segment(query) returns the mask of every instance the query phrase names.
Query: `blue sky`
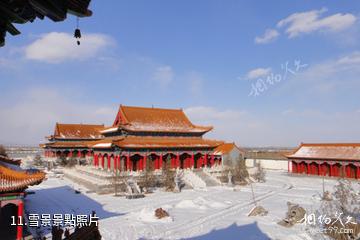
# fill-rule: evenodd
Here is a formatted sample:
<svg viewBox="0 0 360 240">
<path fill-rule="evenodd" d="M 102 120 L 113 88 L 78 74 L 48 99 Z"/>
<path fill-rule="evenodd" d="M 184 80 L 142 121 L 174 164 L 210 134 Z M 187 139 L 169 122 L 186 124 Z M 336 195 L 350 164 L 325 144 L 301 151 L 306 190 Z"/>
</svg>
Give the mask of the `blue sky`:
<svg viewBox="0 0 360 240">
<path fill-rule="evenodd" d="M 0 120 L 0 143 L 36 144 L 43 140 L 43 136 L 51 134 L 55 122 L 94 123 L 112 124 L 119 104 L 173 108 L 183 108 L 196 124 L 214 125 L 215 129 L 208 137 L 234 141 L 242 146 L 295 146 L 301 142 L 360 142 L 360 103 L 359 99 L 360 81 L 360 3 L 356 1 L 213 1 L 209 0 L 159 1 L 109 1 L 105 2 L 93 0 L 90 7 L 94 13 L 92 17 L 79 20 L 83 36 L 79 48 L 72 37 L 77 20 L 71 15 L 65 22 L 57 23 L 46 20 L 17 26 L 23 34 L 15 37 L 7 36 L 6 46 L 0 49 Z M 258 90 L 256 96 L 251 92 L 254 87 Z M 277 82 L 270 76 L 281 76 Z M 304 66 L 296 71 L 296 63 Z M 284 71 L 287 63 L 289 71 Z"/>
</svg>

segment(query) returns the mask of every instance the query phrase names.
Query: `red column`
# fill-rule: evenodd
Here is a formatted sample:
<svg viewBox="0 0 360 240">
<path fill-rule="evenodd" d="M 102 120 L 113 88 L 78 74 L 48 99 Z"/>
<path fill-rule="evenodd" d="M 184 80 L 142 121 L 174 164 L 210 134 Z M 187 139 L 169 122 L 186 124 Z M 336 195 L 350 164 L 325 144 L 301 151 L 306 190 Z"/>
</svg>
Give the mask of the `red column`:
<svg viewBox="0 0 360 240">
<path fill-rule="evenodd" d="M 173 168 L 175 167 L 175 159 L 170 155 L 171 156 L 170 161 L 171 165 L 170 163 L 172 169 Z"/>
<path fill-rule="evenodd" d="M 96 166 L 96 155 L 94 155 L 93 160 L 93 164 L 95 168 Z"/>
<path fill-rule="evenodd" d="M 311 174 L 310 164 L 309 163 L 305 163 L 307 164 L 308 174 Z"/>
<path fill-rule="evenodd" d="M 215 155 L 211 154 L 210 164 L 212 168 L 214 164 L 214 156 Z"/>
<path fill-rule="evenodd" d="M 108 155 L 107 158 L 107 169 L 110 169 L 111 167 L 111 156 Z"/>
<path fill-rule="evenodd" d="M 129 153 L 126 157 L 126 166 L 128 167 L 126 167 L 129 172 L 131 168 L 130 167 L 130 157 Z"/>
<path fill-rule="evenodd" d="M 296 171 L 294 161 L 291 162 L 292 164 L 291 168 L 292 166 L 292 172 L 295 173 L 296 173 Z"/>
<path fill-rule="evenodd" d="M 114 156 L 113 160 L 114 162 L 113 166 L 114 164 L 114 169 L 112 170 L 116 171 L 117 169 L 117 160 L 118 156 Z"/>
<path fill-rule="evenodd" d="M 163 164 L 163 154 L 160 154 L 159 161 L 159 169 L 161 169 Z"/>
<path fill-rule="evenodd" d="M 318 175 L 322 175 L 323 171 L 322 167 L 319 162 L 318 166 L 319 172 L 318 170 Z"/>
<path fill-rule="evenodd" d="M 102 155 L 101 160 L 101 167 L 104 168 L 104 155 Z"/>
<path fill-rule="evenodd" d="M 146 167 L 147 161 L 147 157 L 146 153 L 143 157 L 143 171 Z"/>
<path fill-rule="evenodd" d="M 156 160 L 155 161 L 155 166 L 156 164 L 155 169 L 159 169 L 160 167 L 160 156 L 157 156 Z"/>
<path fill-rule="evenodd" d="M 177 156 L 175 165 L 176 169 L 178 167 L 180 167 L 180 156 L 178 153 Z"/>
<path fill-rule="evenodd" d="M 357 166 L 357 170 L 356 179 L 360 179 L 360 166 Z"/>
<path fill-rule="evenodd" d="M 333 176 L 333 166 L 334 165 L 330 164 L 330 172 L 329 176 Z"/>
<path fill-rule="evenodd" d="M 81 151 L 78 151 L 78 158 L 81 158 Z"/>
<path fill-rule="evenodd" d="M 204 157 L 204 163 L 205 167 L 207 167 L 208 159 L 207 158 L 207 154 L 205 154 Z"/>
<path fill-rule="evenodd" d="M 23 218 L 23 203 L 21 200 L 18 204 L 18 212 L 17 214 L 19 220 L 21 218 Z M 17 228 L 17 235 L 16 239 L 19 240 L 21 240 L 23 236 L 22 237 L 23 233 L 23 227 L 20 225 L 18 225 Z M 22 223 L 25 221 L 22 219 L 21 222 Z"/>
<path fill-rule="evenodd" d="M 190 167 L 194 167 L 195 164 L 194 163 L 195 158 L 194 157 L 194 153 L 191 154 L 190 163 Z"/>
</svg>

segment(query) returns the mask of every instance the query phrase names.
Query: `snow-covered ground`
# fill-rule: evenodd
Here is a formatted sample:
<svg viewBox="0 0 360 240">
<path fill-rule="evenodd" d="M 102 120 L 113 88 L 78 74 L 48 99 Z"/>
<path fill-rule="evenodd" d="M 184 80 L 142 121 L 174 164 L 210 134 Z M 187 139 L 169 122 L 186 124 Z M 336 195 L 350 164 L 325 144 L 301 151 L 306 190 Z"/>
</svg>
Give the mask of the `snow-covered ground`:
<svg viewBox="0 0 360 240">
<path fill-rule="evenodd" d="M 104 240 L 131 239 L 243 239 L 249 240 L 276 239 L 283 240 L 312 239 L 305 230 L 306 226 L 302 225 L 297 225 L 291 228 L 285 228 L 276 223 L 285 217 L 288 201 L 299 204 L 306 209 L 309 213 L 313 213 L 318 207 L 320 203 L 320 195 L 322 191 L 322 179 L 315 177 L 288 176 L 286 172 L 267 171 L 267 182 L 253 184 L 256 198 L 259 204 L 269 211 L 269 215 L 262 217 L 248 217 L 247 215 L 253 206 L 251 190 L 249 186 L 233 188 L 227 187 L 212 187 L 205 190 L 185 190 L 180 193 L 171 193 L 159 191 L 148 195 L 144 198 L 129 200 L 122 197 L 116 197 L 112 195 L 98 195 L 94 193 L 86 193 L 86 189 L 76 186 L 69 181 L 51 177 L 40 185 L 30 188 L 36 193 L 27 197 L 25 210 L 29 213 L 49 213 L 90 214 L 91 210 L 95 210 L 100 219 L 100 230 Z M 158 220 L 153 215 L 155 209 L 160 207 L 169 212 L 170 218 Z M 332 190 L 336 180 L 332 179 L 325 179 L 326 190 Z M 358 192 L 360 189 L 359 182 L 353 182 L 353 186 Z M 73 188 L 81 190 L 81 194 L 75 194 Z"/>
</svg>

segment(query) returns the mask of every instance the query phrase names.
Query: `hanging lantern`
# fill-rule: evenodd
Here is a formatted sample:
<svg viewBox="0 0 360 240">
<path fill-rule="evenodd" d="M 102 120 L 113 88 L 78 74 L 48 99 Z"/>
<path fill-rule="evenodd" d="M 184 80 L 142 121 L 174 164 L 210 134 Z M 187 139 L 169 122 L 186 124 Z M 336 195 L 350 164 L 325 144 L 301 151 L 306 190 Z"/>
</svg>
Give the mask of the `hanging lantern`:
<svg viewBox="0 0 360 240">
<path fill-rule="evenodd" d="M 77 45 L 80 45 L 81 32 L 79 28 L 79 19 L 77 16 L 77 28 L 75 29 L 74 36 L 77 40 Z"/>
<path fill-rule="evenodd" d="M 76 28 L 78 29 L 75 29 L 74 36 L 77 40 L 77 44 L 80 45 L 81 32 L 80 29 Z"/>
</svg>

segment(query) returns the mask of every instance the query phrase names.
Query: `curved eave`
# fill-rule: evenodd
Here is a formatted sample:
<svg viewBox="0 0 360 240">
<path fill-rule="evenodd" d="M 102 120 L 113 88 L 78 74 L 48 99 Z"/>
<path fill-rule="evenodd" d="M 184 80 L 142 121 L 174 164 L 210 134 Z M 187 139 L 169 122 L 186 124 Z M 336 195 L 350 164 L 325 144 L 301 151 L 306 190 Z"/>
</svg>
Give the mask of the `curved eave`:
<svg viewBox="0 0 360 240">
<path fill-rule="evenodd" d="M 323 160 L 338 161 L 360 161 L 360 159 L 358 158 L 348 158 L 344 159 L 338 158 L 332 158 L 316 157 L 305 157 L 301 156 L 283 155 L 287 158 L 293 160 L 320 160 L 325 161 Z"/>
<path fill-rule="evenodd" d="M 122 125 L 119 129 L 124 129 L 125 131 L 132 132 L 137 132 L 156 133 L 180 133 L 184 134 L 186 133 L 193 134 L 195 133 L 204 134 L 212 130 L 214 128 L 212 127 L 195 127 L 192 129 L 183 129 L 185 130 L 177 129 L 156 129 L 152 130 L 146 129 L 138 129 L 131 127 L 131 125 L 126 126 Z"/>
</svg>

